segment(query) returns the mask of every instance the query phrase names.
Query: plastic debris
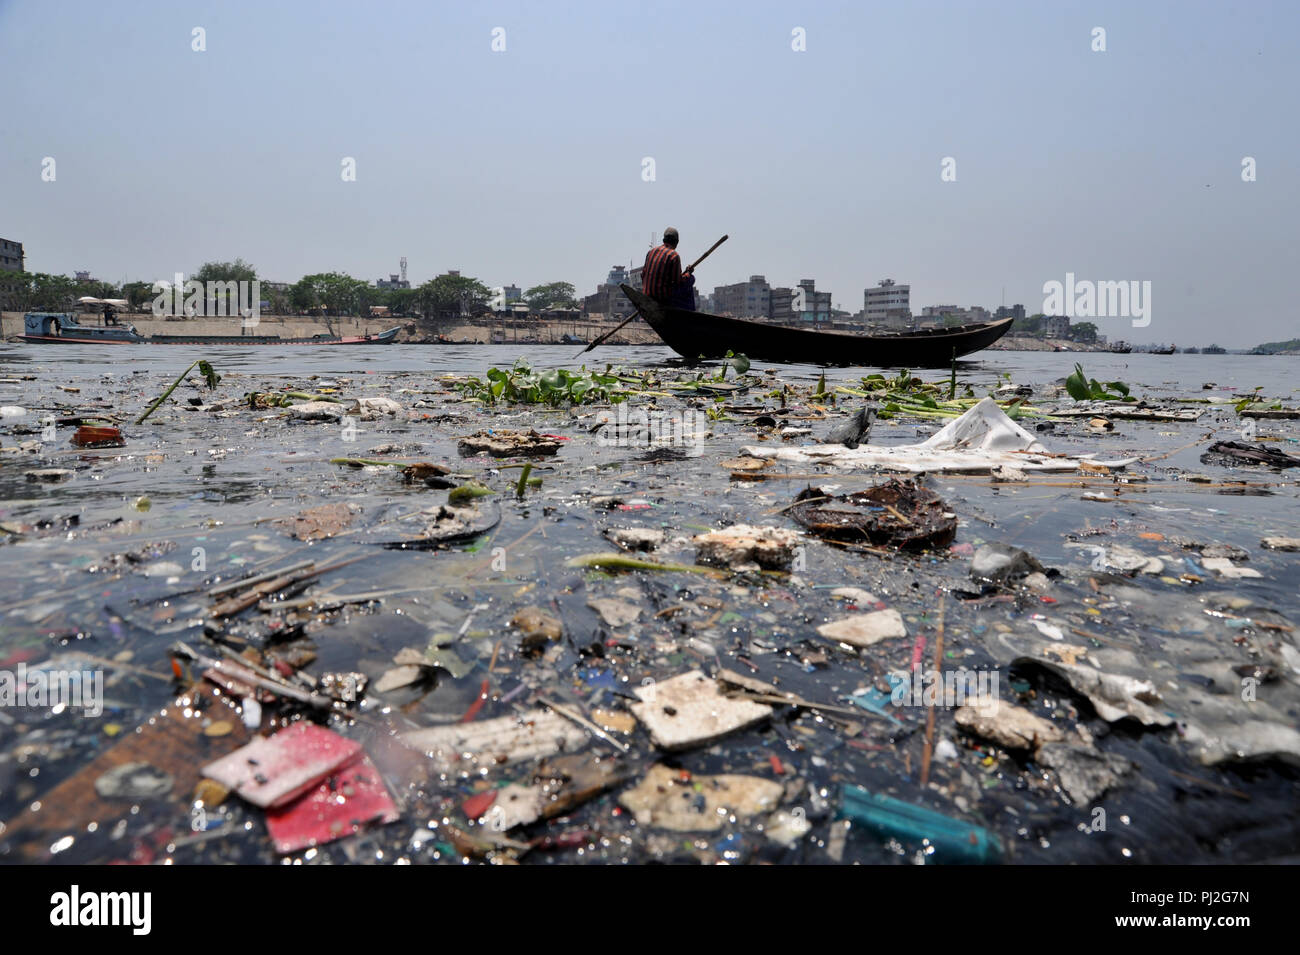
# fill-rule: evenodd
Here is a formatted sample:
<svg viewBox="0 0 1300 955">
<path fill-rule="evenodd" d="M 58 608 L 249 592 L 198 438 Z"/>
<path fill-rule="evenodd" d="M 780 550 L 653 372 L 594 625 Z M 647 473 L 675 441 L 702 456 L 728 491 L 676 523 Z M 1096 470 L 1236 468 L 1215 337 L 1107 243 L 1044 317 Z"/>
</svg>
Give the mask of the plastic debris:
<svg viewBox="0 0 1300 955">
<path fill-rule="evenodd" d="M 941 548 L 951 543 L 957 529 L 957 518 L 936 493 L 911 481 L 895 479 L 865 490 L 842 496 L 829 495 L 810 487 L 799 494 L 789 514 L 795 521 L 817 536 L 837 541 L 912 549 Z"/>
<path fill-rule="evenodd" d="M 344 408 L 340 403 L 323 401 L 309 401 L 289 406 L 287 412 L 289 417 L 298 420 L 311 422 L 340 421 L 344 414 Z"/>
<path fill-rule="evenodd" d="M 634 814 L 638 824 L 682 832 L 710 832 L 722 829 L 731 815 L 741 819 L 773 811 L 784 793 L 783 784 L 753 776 L 724 774 L 720 775 L 684 774 L 661 764 L 653 765 L 640 783 L 620 794 L 619 804 Z"/>
<path fill-rule="evenodd" d="M 861 442 L 867 440 L 876 414 L 876 408 L 868 406 L 858 410 L 851 415 L 848 420 L 831 429 L 825 438 L 823 443 L 832 444 L 839 444 L 850 449 L 857 448 Z"/>
<path fill-rule="evenodd" d="M 907 472 L 988 472 L 995 466 L 1008 466 L 1027 471 L 1051 471 L 1076 470 L 1081 461 L 1099 463 L 1110 468 L 1122 468 L 1135 462 L 1136 458 L 1095 461 L 1093 455 L 1070 456 L 1049 454 L 1040 442 L 1010 419 L 991 398 L 985 398 L 921 444 L 892 446 L 867 445 L 852 449 L 830 446 L 770 449 L 760 446 L 745 446 L 741 453 L 758 458 L 771 458 L 792 463 L 809 464 L 820 463 L 846 469 L 874 468 Z"/>
<path fill-rule="evenodd" d="M 1103 672 L 1091 667 L 1037 659 L 1033 661 L 1042 664 L 1065 678 L 1075 690 L 1087 697 L 1101 718 L 1111 723 L 1130 717 L 1147 726 L 1168 726 L 1175 722 L 1174 717 L 1154 707 L 1163 702 L 1154 684 L 1148 680 L 1139 680 L 1128 676 Z"/>
<path fill-rule="evenodd" d="M 87 841 L 92 822 L 106 838 L 118 821 L 128 816 L 134 803 L 130 798 L 117 798 L 118 784 L 132 778 L 148 784 L 156 795 L 153 804 L 161 803 L 183 817 L 188 808 L 184 802 L 199 784 L 202 763 L 235 750 L 249 738 L 242 724 L 234 721 L 232 733 L 218 737 L 206 736 L 204 731 L 214 719 L 224 719 L 231 710 L 203 687 L 193 687 L 173 703 L 156 712 L 134 732 L 128 732 L 77 772 L 41 795 L 39 801 L 6 821 L 0 836 L 0 847 L 18 845 L 18 857 L 35 860 L 48 857 L 49 846 L 66 833 Z M 116 771 L 109 796 L 100 795 L 100 781 Z M 130 847 L 116 846 L 107 858 L 119 858 Z M 168 790 L 162 791 L 163 777 L 171 780 Z M 215 716 L 197 715 L 196 709 Z"/>
<path fill-rule="evenodd" d="M 1260 578 L 1263 574 L 1252 568 L 1244 568 L 1236 566 L 1228 557 L 1203 557 L 1201 563 L 1203 567 L 1223 577 L 1231 579 L 1252 578 Z"/>
<path fill-rule="evenodd" d="M 1231 466 L 1250 465 L 1257 466 L 1261 465 L 1284 469 L 1300 466 L 1300 458 L 1285 453 L 1276 448 L 1261 444 L 1251 444 L 1229 441 L 1213 443 L 1200 457 L 1201 463 Z"/>
<path fill-rule="evenodd" d="M 303 511 L 286 523 L 292 536 L 300 540 L 310 541 L 323 539 L 334 536 L 351 525 L 359 508 L 344 502 L 335 502 L 320 505 Z"/>
<path fill-rule="evenodd" d="M 462 455 L 485 453 L 493 457 L 526 456 L 545 456 L 558 454 L 562 443 L 553 437 L 539 434 L 533 430 L 526 431 L 492 430 L 479 432 L 459 440 L 458 449 Z"/>
<path fill-rule="evenodd" d="M 1273 536 L 1261 538 L 1261 546 L 1267 549 L 1286 551 L 1300 551 L 1300 538 L 1280 536 Z"/>
<path fill-rule="evenodd" d="M 1045 568 L 1037 559 L 1022 549 L 998 542 L 990 542 L 979 547 L 973 556 L 970 568 L 970 575 L 973 579 L 994 584 L 1005 584 L 1030 573 L 1043 572 Z"/>
<path fill-rule="evenodd" d="M 204 767 L 203 775 L 223 785 L 247 801 L 262 808 L 283 806 L 313 787 L 324 778 L 354 759 L 361 751 L 361 745 L 306 721 L 300 721 L 268 738 L 259 738 L 233 753 Z"/>
<path fill-rule="evenodd" d="M 25 472 L 26 481 L 34 483 L 60 483 L 71 479 L 75 472 L 70 469 L 54 468 L 33 469 Z"/>
<path fill-rule="evenodd" d="M 1002 861 L 1003 850 L 1000 840 L 985 828 L 960 821 L 930 810 L 887 796 L 876 794 L 855 785 L 844 785 L 839 816 L 849 819 L 880 837 L 891 838 L 918 846 L 925 844 L 931 848 L 935 863 L 988 864 Z"/>
<path fill-rule="evenodd" d="M 626 551 L 634 552 L 639 551 L 651 551 L 664 542 L 665 536 L 664 531 L 646 528 L 608 528 L 605 532 L 605 536 L 617 546 Z"/>
<path fill-rule="evenodd" d="M 564 717 L 549 710 L 535 710 L 525 713 L 488 720 L 410 731 L 400 735 L 406 745 L 424 752 L 442 772 L 456 768 L 471 769 L 477 766 L 489 767 L 552 756 L 562 752 L 580 749 L 588 740 L 586 732 Z"/>
<path fill-rule="evenodd" d="M 561 621 L 552 614 L 538 607 L 525 607 L 516 612 L 510 621 L 510 625 L 521 631 L 521 648 L 532 649 L 560 639 L 564 633 Z"/>
<path fill-rule="evenodd" d="M 588 605 L 597 611 L 607 626 L 614 627 L 624 626 L 633 622 L 641 615 L 641 607 L 627 601 L 616 598 L 589 598 Z"/>
<path fill-rule="evenodd" d="M 844 618 L 817 626 L 817 632 L 824 637 L 859 647 L 868 647 L 882 640 L 902 637 L 907 635 L 906 626 L 900 613 L 894 609 L 887 609 Z"/>
<path fill-rule="evenodd" d="M 1064 733 L 1051 722 L 1024 709 L 995 699 L 983 705 L 966 704 L 955 710 L 954 719 L 957 726 L 977 736 L 993 741 L 1008 749 L 1033 751 L 1044 743 L 1064 740 Z"/>
<path fill-rule="evenodd" d="M 80 426 L 73 435 L 71 442 L 78 447 L 91 449 L 98 448 L 112 448 L 125 447 L 126 443 L 119 428 L 112 426 Z"/>
<path fill-rule="evenodd" d="M 400 814 L 377 768 L 365 754 L 358 752 L 348 763 L 296 800 L 267 810 L 266 823 L 277 853 L 285 854 L 320 845 L 351 835 L 370 825 L 391 823 L 400 819 Z"/>
<path fill-rule="evenodd" d="M 107 799 L 146 800 L 166 796 L 173 788 L 174 780 L 171 775 L 147 763 L 133 762 L 118 766 L 96 779 L 94 785 L 97 795 Z"/>
<path fill-rule="evenodd" d="M 1129 760 L 1114 754 L 1104 754 L 1089 746 L 1062 742 L 1045 742 L 1037 749 L 1036 760 L 1056 772 L 1062 786 L 1077 804 L 1092 804 L 1134 767 Z"/>
<path fill-rule="evenodd" d="M 392 417 L 402 414 L 404 410 L 401 404 L 390 398 L 379 396 L 352 399 L 346 414 L 358 416 L 362 421 L 372 421 L 385 416 Z"/>
<path fill-rule="evenodd" d="M 724 696 L 719 684 L 697 670 L 693 670 L 635 690 L 640 702 L 631 705 L 630 710 L 647 729 L 655 745 L 666 750 L 680 750 L 707 744 L 728 734 L 759 723 L 771 715 L 773 709 L 765 704 Z"/>
<path fill-rule="evenodd" d="M 500 507 L 495 501 L 484 499 L 465 506 L 452 506 L 444 505 L 405 516 L 398 522 L 408 536 L 394 540 L 383 541 L 381 546 L 390 549 L 434 549 L 471 540 L 489 531 L 499 523 L 501 518 Z"/>
<path fill-rule="evenodd" d="M 799 535 L 792 531 L 774 527 L 764 527 L 736 524 L 728 528 L 699 535 L 694 538 L 697 563 L 725 567 L 739 571 L 766 569 L 788 569 L 793 562 Z"/>
</svg>

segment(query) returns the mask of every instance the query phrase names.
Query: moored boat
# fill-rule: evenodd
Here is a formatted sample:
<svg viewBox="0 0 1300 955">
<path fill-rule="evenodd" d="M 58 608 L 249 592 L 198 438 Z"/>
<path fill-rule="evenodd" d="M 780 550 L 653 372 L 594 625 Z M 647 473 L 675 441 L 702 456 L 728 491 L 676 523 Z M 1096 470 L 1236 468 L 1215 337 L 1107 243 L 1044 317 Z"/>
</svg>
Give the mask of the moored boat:
<svg viewBox="0 0 1300 955">
<path fill-rule="evenodd" d="M 947 367 L 953 359 L 987 348 L 1008 332 L 1014 319 L 1008 318 L 991 323 L 881 335 L 864 335 L 796 328 L 679 309 L 662 305 L 629 285 L 621 285 L 623 291 L 666 345 L 685 358 L 722 358 L 729 351 L 762 361 L 886 367 Z"/>
<path fill-rule="evenodd" d="M 249 334 L 229 335 L 176 334 L 143 336 L 130 324 L 107 324 L 95 325 L 81 324 L 72 313 L 29 312 L 24 315 L 24 333 L 17 337 L 24 341 L 47 344 L 161 344 L 184 345 L 200 344 L 233 345 L 345 345 L 390 344 L 400 329 L 395 327 L 374 335 L 354 336 L 340 336 L 321 334 L 308 337 L 287 337 Z"/>
</svg>

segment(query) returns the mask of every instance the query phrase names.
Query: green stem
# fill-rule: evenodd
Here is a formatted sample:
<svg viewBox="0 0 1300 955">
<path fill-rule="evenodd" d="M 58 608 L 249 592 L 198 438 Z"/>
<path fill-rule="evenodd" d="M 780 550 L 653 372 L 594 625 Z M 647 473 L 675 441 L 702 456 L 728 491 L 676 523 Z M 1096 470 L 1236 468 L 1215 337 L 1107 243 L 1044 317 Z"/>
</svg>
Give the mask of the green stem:
<svg viewBox="0 0 1300 955">
<path fill-rule="evenodd" d="M 599 553 L 582 555 L 569 560 L 565 565 L 572 567 L 584 567 L 598 569 L 632 569 L 697 573 L 721 576 L 720 572 L 714 569 L 695 565 L 671 564 L 664 564 L 620 554 Z"/>
<path fill-rule="evenodd" d="M 160 397 L 156 399 L 134 423 L 138 425 L 143 423 L 167 398 L 199 363 L 197 359 L 184 371 Z"/>
</svg>

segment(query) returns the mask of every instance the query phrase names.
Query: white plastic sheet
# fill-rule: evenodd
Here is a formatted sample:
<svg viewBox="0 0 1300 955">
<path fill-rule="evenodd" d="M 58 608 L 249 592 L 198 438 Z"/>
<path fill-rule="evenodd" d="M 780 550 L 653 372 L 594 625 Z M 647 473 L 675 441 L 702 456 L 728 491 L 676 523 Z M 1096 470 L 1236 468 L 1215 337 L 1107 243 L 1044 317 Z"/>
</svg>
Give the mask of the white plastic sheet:
<svg viewBox="0 0 1300 955">
<path fill-rule="evenodd" d="M 825 464 L 846 470 L 877 469 L 914 473 L 927 472 L 987 472 L 998 466 L 1031 471 L 1073 471 L 1084 461 L 1114 469 L 1134 463 L 1136 458 L 1100 461 L 1092 454 L 1076 455 L 1052 454 L 1033 436 L 1010 419 L 991 398 L 985 398 L 924 442 L 910 445 L 884 446 L 870 444 L 851 449 L 838 445 L 815 445 L 792 448 L 749 446 L 741 450 L 749 456 L 802 464 Z"/>
</svg>

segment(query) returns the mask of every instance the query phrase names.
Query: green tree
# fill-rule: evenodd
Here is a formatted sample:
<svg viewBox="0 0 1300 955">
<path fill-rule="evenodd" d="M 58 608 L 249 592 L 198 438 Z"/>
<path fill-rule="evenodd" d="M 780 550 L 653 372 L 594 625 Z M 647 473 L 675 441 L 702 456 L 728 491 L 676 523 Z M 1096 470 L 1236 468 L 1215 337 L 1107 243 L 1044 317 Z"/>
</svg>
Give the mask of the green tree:
<svg viewBox="0 0 1300 955">
<path fill-rule="evenodd" d="M 122 286 L 121 297 L 127 299 L 132 311 L 142 311 L 149 307 L 158 294 L 153 291 L 153 283 L 141 281 L 127 282 Z"/>
<path fill-rule="evenodd" d="M 360 314 L 374 299 L 375 290 L 362 280 L 353 278 L 345 273 L 327 272 L 305 276 L 291 288 L 290 299 L 297 308 L 305 310 L 319 307 L 325 310 L 325 314 L 335 316 Z"/>
<path fill-rule="evenodd" d="M 1098 334 L 1098 329 L 1095 323 L 1090 322 L 1072 323 L 1070 330 L 1071 338 L 1076 341 L 1083 342 L 1095 342 Z"/>
<path fill-rule="evenodd" d="M 257 274 L 255 268 L 240 257 L 232 262 L 206 262 L 189 278 L 203 284 L 206 291 L 204 309 L 207 315 L 229 315 L 238 313 L 238 284 L 230 284 L 225 287 L 214 288 L 205 283 L 231 283 L 250 282 L 249 295 L 252 290 L 251 283 L 257 280 Z"/>
<path fill-rule="evenodd" d="M 270 303 L 269 313 L 279 315 L 290 314 L 292 306 L 292 287 L 287 289 L 262 286 L 262 298 Z"/>
<path fill-rule="evenodd" d="M 484 310 L 492 293 L 477 279 L 465 276 L 441 275 L 424 283 L 418 289 L 420 307 L 425 319 L 459 319 L 463 317 L 478 314 Z"/>
<path fill-rule="evenodd" d="M 390 289 L 386 298 L 393 315 L 405 317 L 410 316 L 418 307 L 420 293 L 418 289 Z"/>
<path fill-rule="evenodd" d="M 1045 316 L 1041 313 L 1014 320 L 1012 327 L 1012 334 L 1024 336 L 1032 336 L 1041 334 L 1043 332 L 1042 323 Z"/>
<path fill-rule="evenodd" d="M 255 267 L 238 257 L 234 262 L 206 262 L 190 277 L 194 280 L 200 282 L 215 281 L 244 281 L 251 282 L 258 279 Z"/>
<path fill-rule="evenodd" d="M 32 294 L 33 308 L 54 311 L 70 311 L 78 298 L 85 294 L 75 280 L 63 275 L 52 275 L 44 273 L 34 273 L 33 277 Z"/>
<path fill-rule="evenodd" d="M 290 288 L 290 300 L 293 306 L 301 312 L 307 311 L 321 306 L 321 298 L 324 288 L 321 274 L 307 275 L 302 278 Z"/>
<path fill-rule="evenodd" d="M 539 313 L 551 309 L 577 307 L 576 295 L 574 286 L 567 282 L 553 282 L 528 289 L 524 294 L 525 299 L 531 311 Z"/>
<path fill-rule="evenodd" d="M 24 271 L 0 271 L 0 311 L 27 311 L 33 308 L 33 288 L 34 276 Z"/>
</svg>

